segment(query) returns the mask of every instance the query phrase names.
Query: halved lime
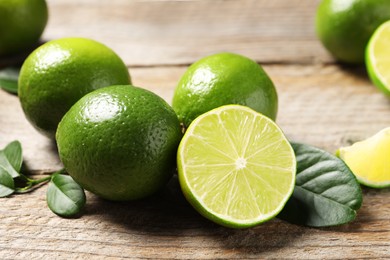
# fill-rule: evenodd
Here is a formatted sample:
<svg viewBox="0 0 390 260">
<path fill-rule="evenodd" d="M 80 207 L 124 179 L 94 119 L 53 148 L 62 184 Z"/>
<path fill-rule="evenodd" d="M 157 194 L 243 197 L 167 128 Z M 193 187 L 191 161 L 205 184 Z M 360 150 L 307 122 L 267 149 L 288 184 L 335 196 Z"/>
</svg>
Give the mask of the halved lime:
<svg viewBox="0 0 390 260">
<path fill-rule="evenodd" d="M 372 36 L 367 46 L 366 51 L 366 65 L 368 73 L 373 83 L 381 90 L 386 94 L 390 96 L 390 21 L 388 21 L 379 26 Z"/>
<path fill-rule="evenodd" d="M 282 209 L 293 191 L 296 171 L 296 161 L 293 149 L 281 130 L 271 119 L 247 107 L 236 105 L 226 105 L 210 111 L 196 118 L 189 126 L 179 146 L 177 158 L 179 179 L 182 190 L 186 198 L 198 212 L 207 218 L 221 225 L 234 228 L 242 228 L 254 226 L 275 217 Z"/>
<path fill-rule="evenodd" d="M 335 154 L 342 159 L 350 168 L 357 178 L 360 183 L 369 187 L 378 188 L 390 187 L 390 162 L 389 158 L 390 152 L 390 127 L 380 131 L 376 134 L 362 141 L 357 142 L 350 146 L 340 148 Z"/>
</svg>

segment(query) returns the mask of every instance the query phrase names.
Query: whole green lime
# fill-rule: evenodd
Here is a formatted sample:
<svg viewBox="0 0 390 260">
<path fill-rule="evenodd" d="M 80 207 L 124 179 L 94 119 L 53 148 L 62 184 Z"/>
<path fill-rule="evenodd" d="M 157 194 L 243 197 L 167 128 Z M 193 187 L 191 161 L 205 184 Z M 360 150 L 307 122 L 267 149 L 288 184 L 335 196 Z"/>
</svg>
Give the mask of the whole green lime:
<svg viewBox="0 0 390 260">
<path fill-rule="evenodd" d="M 237 104 L 247 106 L 269 117 L 274 120 L 276 117 L 278 105 L 277 93 L 273 83 L 264 70 L 254 61 L 246 57 L 237 54 L 229 53 L 220 53 L 214 55 L 208 56 L 191 65 L 181 78 L 175 90 L 172 105 L 177 114 L 180 121 L 187 127 L 198 116 L 212 109 L 229 104 Z"/>
<path fill-rule="evenodd" d="M 119 201 L 140 199 L 153 194 L 164 186 L 172 175 L 175 169 L 176 151 L 182 135 L 179 121 L 174 111 L 162 98 L 147 90 L 128 85 L 118 85 L 104 88 L 91 92 L 79 100 L 65 115 L 59 125 L 56 136 L 59 154 L 60 158 L 69 174 L 84 188 L 106 199 Z"/>
<path fill-rule="evenodd" d="M 45 0 L 0 0 L 0 56 L 16 54 L 31 48 L 37 43 L 47 23 L 48 17 L 48 9 Z"/>
<path fill-rule="evenodd" d="M 131 80 L 127 67 L 117 54 L 109 48 L 102 44 L 91 39 L 79 38 L 63 38 L 48 42 L 38 48 L 27 58 L 22 66 L 19 78 L 19 82 L 18 93 L 23 110 L 27 118 L 34 127 L 42 133 L 49 137 L 54 138 L 55 132 L 58 124 L 63 116 L 75 102 L 88 93 L 99 88 L 112 85 L 125 84 L 130 84 Z"/>
<path fill-rule="evenodd" d="M 316 29 L 318 37 L 328 51 L 337 59 L 343 62 L 350 63 L 364 63 L 365 48 L 371 36 L 377 27 L 384 22 L 390 19 L 390 0 L 323 0 L 318 7 L 316 18 Z"/>
</svg>

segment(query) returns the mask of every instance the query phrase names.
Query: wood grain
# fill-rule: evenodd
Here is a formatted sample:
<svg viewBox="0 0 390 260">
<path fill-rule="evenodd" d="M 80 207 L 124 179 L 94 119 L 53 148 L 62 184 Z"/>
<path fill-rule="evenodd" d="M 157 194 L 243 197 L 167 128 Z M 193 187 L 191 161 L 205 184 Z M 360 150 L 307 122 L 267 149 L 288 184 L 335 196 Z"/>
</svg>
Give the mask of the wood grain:
<svg viewBox="0 0 390 260">
<path fill-rule="evenodd" d="M 181 0 L 49 0 L 50 20 L 43 38 L 47 40 L 61 37 L 78 36 L 94 38 L 113 48 L 124 60 L 128 66 L 135 85 L 151 90 L 170 103 L 175 86 L 189 64 L 208 54 L 223 51 L 231 51 L 246 55 L 261 63 L 276 85 L 279 98 L 279 111 L 277 121 L 290 140 L 304 142 L 334 152 L 337 148 L 365 138 L 390 125 L 390 100 L 379 92 L 368 79 L 364 67 L 348 67 L 336 64 L 316 39 L 314 28 L 315 9 L 320 1 L 298 0 Z M 175 176 L 164 190 L 151 198 L 136 202 L 116 203 L 105 201 L 88 192 L 86 209 L 80 217 L 72 219 L 59 218 L 48 209 L 45 199 L 46 185 L 26 194 L 0 199 L 0 259 L 206 259 L 225 259 L 229 258 L 258 259 L 390 259 L 390 189 L 376 190 L 364 188 L 364 202 L 355 221 L 347 225 L 329 228 L 310 228 L 297 226 L 275 219 L 251 229 L 235 230 L 220 227 L 202 217 L 184 200 Z M 15 139 L 20 140 L 24 149 L 25 171 L 37 179 L 48 172 L 62 168 L 54 143 L 35 131 L 25 118 L 17 97 L 0 90 L 0 148 Z M 0 60 L 0 65 L 8 61 Z"/>
<path fill-rule="evenodd" d="M 76 219 L 63 219 L 50 212 L 46 205 L 45 198 L 46 187 L 42 187 L 31 193 L 0 200 L 0 259 L 50 259 L 82 259 L 153 258 L 178 259 L 186 258 L 205 259 L 232 258 L 302 258 L 306 259 L 345 258 L 390 258 L 390 208 L 388 203 L 389 189 L 376 191 L 365 188 L 363 205 L 355 222 L 340 227 L 317 229 L 295 226 L 276 219 L 253 229 L 243 230 L 230 230 L 213 224 L 197 214 L 182 197 L 177 181 L 173 179 L 169 186 L 161 193 L 152 198 L 143 201 L 126 203 L 115 203 L 104 201 L 89 193 L 86 209 L 82 216 Z M 308 143 L 332 151 L 339 146 L 365 137 L 390 124 L 390 102 L 368 80 L 362 69 L 346 69 L 337 65 L 316 66 L 312 65 L 265 65 L 265 69 L 274 81 L 278 90 L 280 107 L 278 123 L 291 139 Z M 55 145 L 37 133 L 26 121 L 16 96 L 0 91 L 0 146 L 14 139 L 20 139 L 24 148 L 26 165 L 34 174 L 57 169 L 61 167 L 55 151 Z M 186 68 L 182 67 L 130 68 L 135 84 L 153 91 L 170 101 L 176 83 Z"/>
<path fill-rule="evenodd" d="M 376 89 L 368 79 L 363 68 L 345 68 L 338 65 L 267 65 L 263 67 L 273 80 L 277 89 L 279 98 L 279 109 L 277 121 L 288 137 L 292 140 L 308 143 L 333 152 L 339 147 L 365 138 L 390 125 L 390 101 Z M 5 146 L 8 142 L 17 139 L 23 143 L 26 165 L 30 171 L 38 173 L 59 169 L 61 165 L 57 156 L 55 144 L 48 139 L 40 135 L 28 122 L 25 118 L 17 97 L 0 90 L 0 147 Z M 170 104 L 175 86 L 187 67 L 153 67 L 151 68 L 129 68 L 135 85 L 151 90 L 162 97 Z"/>
<path fill-rule="evenodd" d="M 166 189 L 152 198 L 137 202 L 119 203 L 108 202 L 88 193 L 88 202 L 82 217 L 75 219 L 63 219 L 50 212 L 46 205 L 45 198 L 45 186 L 30 194 L 14 196 L 8 199 L 2 199 L 0 237 L 0 259 L 47 259 L 51 258 L 62 259 L 84 259 L 97 258 L 101 259 L 134 258 L 189 259 L 250 258 L 270 258 L 279 259 L 283 258 L 322 259 L 328 258 L 351 259 L 358 255 L 359 259 L 387 258 L 390 254 L 390 207 L 378 207 L 388 194 L 389 190 L 376 191 L 372 190 L 365 190 L 364 195 L 365 200 L 357 218 L 353 223 L 338 227 L 317 229 L 297 226 L 275 219 L 255 228 L 243 230 L 234 230 L 221 227 L 206 220 L 193 210 L 181 195 L 177 180 L 175 177 Z"/>
<path fill-rule="evenodd" d="M 320 1 L 298 0 L 283 1 L 253 0 L 214 0 L 164 1 L 148 0 L 144 1 L 124 0 L 98 1 L 94 0 L 49 0 L 50 14 L 49 23 L 44 35 L 45 39 L 75 36 L 89 37 L 100 41 L 111 47 L 124 59 L 127 64 L 135 66 L 148 66 L 180 64 L 189 64 L 202 57 L 209 54 L 224 51 L 241 53 L 261 62 L 283 63 L 288 62 L 298 63 L 331 62 L 332 58 L 328 55 L 316 38 L 314 30 L 314 21 L 315 9 Z"/>
</svg>

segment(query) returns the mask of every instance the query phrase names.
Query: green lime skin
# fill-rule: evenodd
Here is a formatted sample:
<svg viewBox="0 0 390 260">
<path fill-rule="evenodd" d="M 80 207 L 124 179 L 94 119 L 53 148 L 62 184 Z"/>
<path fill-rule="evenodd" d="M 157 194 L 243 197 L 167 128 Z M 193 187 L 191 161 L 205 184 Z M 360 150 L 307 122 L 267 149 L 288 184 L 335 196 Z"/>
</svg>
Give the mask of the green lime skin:
<svg viewBox="0 0 390 260">
<path fill-rule="evenodd" d="M 38 131 L 47 136 L 54 139 L 57 126 L 63 116 L 70 108 L 74 103 L 86 94 L 94 90 L 104 87 L 114 85 L 131 84 L 131 79 L 127 67 L 118 55 L 109 48 L 100 43 L 90 39 L 80 38 L 64 38 L 48 42 L 41 46 L 31 53 L 22 66 L 19 78 L 18 87 L 18 91 L 20 102 L 27 119 Z"/>
<path fill-rule="evenodd" d="M 186 127 L 197 117 L 206 112 L 223 105 L 234 104 L 247 106 L 261 113 L 274 120 L 277 114 L 278 104 L 277 93 L 273 83 L 262 67 L 252 60 L 246 57 L 237 54 L 229 53 L 218 53 L 204 58 L 191 65 L 181 78 L 175 90 L 173 98 L 172 105 L 183 125 Z"/>
<path fill-rule="evenodd" d="M 173 174 L 176 167 L 175 159 L 178 146 L 182 136 L 180 124 L 174 111 L 162 98 L 147 90 L 128 85 L 118 85 L 100 89 L 92 92 L 80 99 L 65 115 L 59 125 L 56 135 L 57 144 L 60 158 L 69 174 L 84 188 L 105 199 L 116 201 L 123 201 L 140 199 L 151 195 L 164 187 Z"/>
<path fill-rule="evenodd" d="M 371 36 L 377 27 L 384 22 L 390 19 L 390 1 L 386 0 L 323 0 L 318 7 L 316 17 L 316 31 L 319 38 L 326 49 L 338 60 L 342 62 L 354 64 L 364 64 L 364 59 L 366 46 Z"/>
<path fill-rule="evenodd" d="M 43 32 L 48 20 L 48 9 L 45 0 L 1 0 L 0 3 L 0 56 L 7 56 L 20 53 L 32 48 L 36 45 Z"/>
</svg>

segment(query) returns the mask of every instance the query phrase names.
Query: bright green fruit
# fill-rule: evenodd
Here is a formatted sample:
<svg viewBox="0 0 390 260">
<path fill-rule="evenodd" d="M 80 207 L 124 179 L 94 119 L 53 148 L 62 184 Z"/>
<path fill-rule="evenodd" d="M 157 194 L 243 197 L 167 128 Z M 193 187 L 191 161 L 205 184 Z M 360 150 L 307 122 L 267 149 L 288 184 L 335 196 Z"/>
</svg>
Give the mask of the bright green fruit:
<svg viewBox="0 0 390 260">
<path fill-rule="evenodd" d="M 175 90 L 172 105 L 178 116 L 180 121 L 187 127 L 196 117 L 210 110 L 223 105 L 234 104 L 244 105 L 264 114 L 272 119 L 276 118 L 278 106 L 277 92 L 272 82 L 264 70 L 254 61 L 243 56 L 231 53 L 218 53 L 204 58 L 191 65 L 182 77 Z"/>
<path fill-rule="evenodd" d="M 37 43 L 46 25 L 48 18 L 48 9 L 45 0 L 0 0 L 0 56 L 16 54 L 31 48 Z"/>
<path fill-rule="evenodd" d="M 242 228 L 254 226 L 275 217 L 282 209 L 294 190 L 296 170 L 296 160 L 292 147 L 278 126 L 269 118 L 247 107 L 236 105 L 227 105 L 212 110 L 196 118 L 189 127 L 180 143 L 177 156 L 179 181 L 183 192 L 188 201 L 205 217 L 221 225 L 234 228 Z"/>
<path fill-rule="evenodd" d="M 162 98 L 149 91 L 128 85 L 105 87 L 104 88 L 91 92 L 79 100 L 65 115 L 59 125 L 56 137 L 60 158 L 66 169 L 76 182 L 86 189 L 106 199 L 120 201 L 139 199 L 150 195 L 162 188 L 171 177 L 175 169 L 175 157 L 178 145 L 182 136 L 180 124 L 174 111 Z"/>
<path fill-rule="evenodd" d="M 63 116 L 76 101 L 86 94 L 96 89 L 112 85 L 126 84 L 130 84 L 131 79 L 127 68 L 121 59 L 111 49 L 100 43 L 89 39 L 79 38 L 64 38 L 51 41 L 43 45 L 34 51 L 25 61 L 20 71 L 18 92 L 22 107 L 27 118 L 34 127 L 42 133 L 49 137 L 53 138 L 58 124 Z"/>
<path fill-rule="evenodd" d="M 357 178 L 360 183 L 369 187 L 378 188 L 390 187 L 390 162 L 389 158 L 390 152 L 390 128 L 385 128 L 376 134 L 362 141 L 354 143 L 353 145 L 347 147 L 343 147 L 338 150 L 336 154 L 348 165 Z"/>
<path fill-rule="evenodd" d="M 366 65 L 368 73 L 373 83 L 381 90 L 386 94 L 390 96 L 390 43 L 390 20 L 380 26 L 374 33 L 370 40 L 366 50 Z"/>
<path fill-rule="evenodd" d="M 320 4 L 317 10 L 316 23 L 316 30 L 319 38 L 327 50 L 337 59 L 343 62 L 352 63 L 364 63 L 364 55 L 366 46 L 371 36 L 377 27 L 384 22 L 390 19 L 390 0 L 323 0 Z"/>
</svg>

